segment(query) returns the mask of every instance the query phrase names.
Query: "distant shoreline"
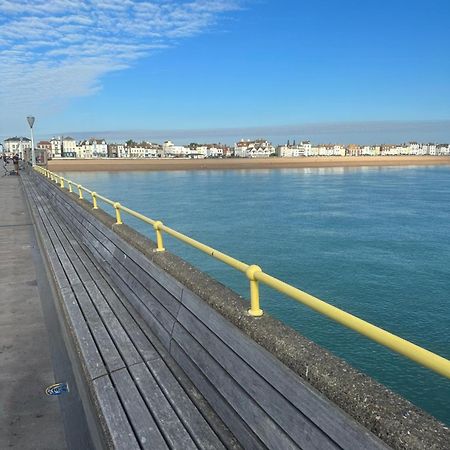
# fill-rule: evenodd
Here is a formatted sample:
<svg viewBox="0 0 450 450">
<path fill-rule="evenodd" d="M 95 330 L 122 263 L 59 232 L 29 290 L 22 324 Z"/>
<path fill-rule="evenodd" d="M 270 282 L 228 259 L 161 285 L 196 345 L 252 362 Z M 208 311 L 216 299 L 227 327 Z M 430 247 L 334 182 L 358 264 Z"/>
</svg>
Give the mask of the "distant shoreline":
<svg viewBox="0 0 450 450">
<path fill-rule="evenodd" d="M 290 158 L 256 158 L 250 159 L 238 158 L 216 159 L 122 159 L 56 159 L 49 161 L 48 169 L 56 172 L 67 171 L 155 171 L 180 170 L 217 170 L 301 168 L 342 167 L 383 166 L 430 165 L 450 165 L 450 156 L 385 156 L 381 157 L 312 157 Z"/>
</svg>

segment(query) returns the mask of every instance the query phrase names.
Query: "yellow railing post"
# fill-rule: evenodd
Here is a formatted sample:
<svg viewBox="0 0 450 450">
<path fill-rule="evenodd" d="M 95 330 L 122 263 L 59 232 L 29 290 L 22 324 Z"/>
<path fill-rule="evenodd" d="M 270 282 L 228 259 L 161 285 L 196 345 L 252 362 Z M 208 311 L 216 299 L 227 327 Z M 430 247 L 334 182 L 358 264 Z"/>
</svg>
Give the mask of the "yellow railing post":
<svg viewBox="0 0 450 450">
<path fill-rule="evenodd" d="M 259 317 L 263 315 L 263 311 L 260 309 L 259 294 L 259 282 L 255 278 L 255 272 L 262 272 L 262 270 L 259 266 L 255 265 L 250 265 L 246 271 L 246 275 L 250 282 L 250 300 L 251 306 L 248 311 L 249 315 L 255 317 Z"/>
<path fill-rule="evenodd" d="M 163 243 L 162 232 L 160 228 L 163 224 L 161 221 L 156 221 L 153 225 L 154 228 L 156 232 L 157 243 L 157 247 L 156 251 L 159 252 L 164 252 L 165 250 Z"/>
<path fill-rule="evenodd" d="M 72 183 L 69 179 L 68 183 L 69 187 L 69 192 L 72 193 L 73 192 L 72 187 Z"/>
<path fill-rule="evenodd" d="M 98 209 L 97 203 L 96 192 L 93 192 L 91 193 L 93 205 L 93 209 Z"/>
<path fill-rule="evenodd" d="M 121 205 L 119 202 L 115 202 L 113 206 L 114 206 L 116 217 L 116 225 L 120 225 L 124 223 L 122 221 L 121 219 L 121 215 L 120 211 Z"/>
<path fill-rule="evenodd" d="M 79 199 L 83 199 L 82 187 L 79 183 L 77 186 L 79 195 Z"/>
<path fill-rule="evenodd" d="M 64 178 L 62 177 L 60 177 L 60 187 L 62 188 L 66 187 L 64 185 Z"/>
</svg>

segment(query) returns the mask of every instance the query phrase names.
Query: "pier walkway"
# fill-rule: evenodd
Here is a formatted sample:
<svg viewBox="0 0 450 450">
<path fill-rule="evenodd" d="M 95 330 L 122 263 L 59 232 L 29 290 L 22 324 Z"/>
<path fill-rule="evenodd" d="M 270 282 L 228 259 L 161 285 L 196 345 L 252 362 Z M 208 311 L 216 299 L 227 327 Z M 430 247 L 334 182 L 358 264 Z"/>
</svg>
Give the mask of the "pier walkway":
<svg viewBox="0 0 450 450">
<path fill-rule="evenodd" d="M 33 228 L 32 219 L 28 212 L 19 176 L 2 176 L 0 180 L 0 406 L 0 448 L 41 449 L 66 449 L 64 429 L 58 398 L 46 396 L 44 389 L 56 381 L 52 363 L 50 340 L 44 317 L 45 299 L 40 297 L 47 282 L 46 275 L 37 264 L 39 260 Z"/>
</svg>

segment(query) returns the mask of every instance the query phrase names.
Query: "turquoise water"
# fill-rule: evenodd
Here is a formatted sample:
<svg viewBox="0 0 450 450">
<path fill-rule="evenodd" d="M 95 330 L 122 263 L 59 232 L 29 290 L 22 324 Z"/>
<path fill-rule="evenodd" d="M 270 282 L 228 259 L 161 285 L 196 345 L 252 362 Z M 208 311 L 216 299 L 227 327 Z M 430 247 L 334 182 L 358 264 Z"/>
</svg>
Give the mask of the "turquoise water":
<svg viewBox="0 0 450 450">
<path fill-rule="evenodd" d="M 306 169 L 97 173 L 70 172 L 65 175 L 105 195 L 248 263 L 257 263 L 267 272 L 358 316 L 445 357 L 450 357 L 450 167 L 375 168 Z M 450 424 L 450 382 L 398 356 L 269 289 L 262 289 L 262 308 L 447 423 Z M 247 297 L 248 286 L 244 276 L 196 251 L 166 237 L 165 246 Z M 154 236 L 150 226 L 124 218 L 127 222 L 149 236 Z"/>
</svg>

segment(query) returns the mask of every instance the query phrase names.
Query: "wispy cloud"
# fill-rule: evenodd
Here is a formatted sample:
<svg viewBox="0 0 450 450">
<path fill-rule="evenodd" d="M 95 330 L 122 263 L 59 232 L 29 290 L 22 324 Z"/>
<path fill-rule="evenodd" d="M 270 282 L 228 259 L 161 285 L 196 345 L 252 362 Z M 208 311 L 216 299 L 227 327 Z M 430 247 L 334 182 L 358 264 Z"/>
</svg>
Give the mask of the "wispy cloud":
<svg viewBox="0 0 450 450">
<path fill-rule="evenodd" d="M 150 54 L 154 51 L 173 45 L 181 39 L 190 37 L 209 30 L 217 21 L 220 15 L 239 8 L 239 0 L 165 0 L 143 1 L 118 0 L 22 0 L 2 0 L 0 4 L 0 88 L 1 122 L 5 124 L 12 116 L 42 109 L 43 104 L 47 110 L 54 110 L 71 98 L 93 94 L 101 88 L 101 79 L 107 73 L 128 68 L 135 61 Z"/>
</svg>

